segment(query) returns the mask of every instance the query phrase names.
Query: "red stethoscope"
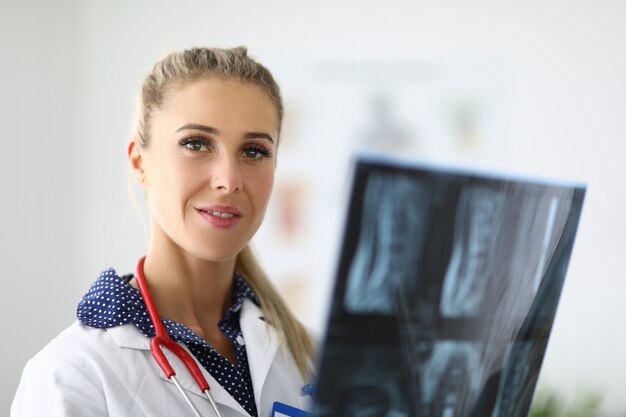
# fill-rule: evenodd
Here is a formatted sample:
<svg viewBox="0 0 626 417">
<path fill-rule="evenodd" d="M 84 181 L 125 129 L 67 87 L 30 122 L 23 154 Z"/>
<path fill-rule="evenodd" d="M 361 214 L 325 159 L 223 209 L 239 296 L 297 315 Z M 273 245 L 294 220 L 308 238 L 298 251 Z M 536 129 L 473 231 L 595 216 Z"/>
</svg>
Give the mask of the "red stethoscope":
<svg viewBox="0 0 626 417">
<path fill-rule="evenodd" d="M 162 349 L 167 349 L 177 356 L 185 365 L 188 370 L 195 380 L 201 392 L 204 393 L 210 402 L 217 417 L 222 417 L 211 394 L 209 385 L 195 361 L 189 353 L 182 347 L 171 339 L 164 327 L 149 291 L 143 272 L 145 256 L 138 261 L 136 268 L 135 276 L 140 293 L 148 311 L 150 319 L 154 327 L 156 335 L 150 340 L 150 350 L 154 358 L 167 377 L 174 383 L 194 413 L 196 417 L 202 417 L 189 397 L 180 384 L 172 367 L 165 355 Z"/>
</svg>

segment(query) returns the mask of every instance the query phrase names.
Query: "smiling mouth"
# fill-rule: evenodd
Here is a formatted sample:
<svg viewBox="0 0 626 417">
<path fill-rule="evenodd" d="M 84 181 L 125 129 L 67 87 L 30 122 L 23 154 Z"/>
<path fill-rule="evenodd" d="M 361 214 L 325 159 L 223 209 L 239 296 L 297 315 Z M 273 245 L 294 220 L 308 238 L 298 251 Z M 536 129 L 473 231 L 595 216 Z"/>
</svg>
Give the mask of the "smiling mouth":
<svg viewBox="0 0 626 417">
<path fill-rule="evenodd" d="M 229 219 L 238 218 L 242 217 L 242 213 L 237 209 L 233 207 L 227 206 L 222 206 L 216 205 L 212 207 L 196 207 L 196 210 L 201 213 L 207 214 L 213 217 L 221 219 Z"/>
<path fill-rule="evenodd" d="M 243 215 L 236 209 L 232 207 L 216 207 L 211 209 L 209 208 L 197 209 L 198 212 L 204 220 L 206 222 L 214 227 L 221 229 L 229 229 L 235 227 L 239 222 Z"/>
<path fill-rule="evenodd" d="M 227 212 L 223 212 L 212 210 L 200 210 L 211 215 L 222 218 L 232 218 L 236 215 L 233 213 Z"/>
</svg>

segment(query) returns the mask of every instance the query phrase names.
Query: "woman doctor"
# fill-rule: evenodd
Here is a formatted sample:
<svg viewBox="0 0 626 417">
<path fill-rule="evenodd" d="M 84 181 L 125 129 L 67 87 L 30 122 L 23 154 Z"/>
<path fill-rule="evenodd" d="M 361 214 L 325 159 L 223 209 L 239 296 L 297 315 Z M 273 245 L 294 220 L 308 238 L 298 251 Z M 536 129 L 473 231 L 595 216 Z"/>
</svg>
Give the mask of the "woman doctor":
<svg viewBox="0 0 626 417">
<path fill-rule="evenodd" d="M 222 49 L 201 48 L 172 53 L 156 64 L 144 82 L 140 92 L 135 133 L 126 148 L 132 175 L 144 190 L 150 212 L 151 238 L 142 270 L 155 305 L 171 338 L 193 355 L 211 388 L 211 393 L 221 416 L 271 416 L 274 401 L 302 409 L 311 398 L 301 391 L 308 381 L 313 342 L 301 324 L 295 319 L 254 260 L 248 244 L 262 222 L 272 188 L 283 109 L 278 86 L 267 69 L 247 56 L 246 48 Z M 121 276 L 109 268 L 96 280 L 77 308 L 78 320 L 29 361 L 25 369 L 11 409 L 11 416 L 193 416 L 189 405 L 153 359 L 148 342 L 155 332 L 137 287 L 137 278 L 132 275 Z M 200 391 L 182 362 L 166 351 L 180 384 L 202 416 L 216 416 L 211 403 Z"/>
</svg>

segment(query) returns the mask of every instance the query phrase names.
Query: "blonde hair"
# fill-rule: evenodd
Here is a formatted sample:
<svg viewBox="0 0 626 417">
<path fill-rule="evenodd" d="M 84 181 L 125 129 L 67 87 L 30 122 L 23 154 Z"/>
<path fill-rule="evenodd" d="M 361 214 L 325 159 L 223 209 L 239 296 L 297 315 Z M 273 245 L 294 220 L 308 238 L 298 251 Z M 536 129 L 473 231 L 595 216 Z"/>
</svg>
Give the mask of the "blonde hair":
<svg viewBox="0 0 626 417">
<path fill-rule="evenodd" d="M 206 78 L 236 79 L 260 86 L 267 94 L 275 106 L 278 118 L 279 133 L 283 115 L 283 106 L 279 87 L 270 72 L 265 67 L 248 56 L 246 47 L 238 47 L 233 49 L 197 48 L 171 53 L 155 64 L 144 80 L 139 95 L 134 134 L 142 146 L 147 146 L 150 141 L 150 125 L 152 113 L 163 106 L 169 92 L 186 84 Z M 310 364 L 313 354 L 313 345 L 311 337 L 304 327 L 291 312 L 259 265 L 248 246 L 237 255 L 235 268 L 245 279 L 259 299 L 266 322 L 275 329 L 280 344 L 291 353 L 301 374 L 306 378 L 310 372 Z"/>
<path fill-rule="evenodd" d="M 237 255 L 236 268 L 244 277 L 259 299 L 267 323 L 276 329 L 280 344 L 290 351 L 302 376 L 306 378 L 310 375 L 310 367 L 314 352 L 313 342 L 309 334 L 299 321 L 294 316 L 276 290 L 256 260 L 250 248 L 247 246 Z"/>
</svg>

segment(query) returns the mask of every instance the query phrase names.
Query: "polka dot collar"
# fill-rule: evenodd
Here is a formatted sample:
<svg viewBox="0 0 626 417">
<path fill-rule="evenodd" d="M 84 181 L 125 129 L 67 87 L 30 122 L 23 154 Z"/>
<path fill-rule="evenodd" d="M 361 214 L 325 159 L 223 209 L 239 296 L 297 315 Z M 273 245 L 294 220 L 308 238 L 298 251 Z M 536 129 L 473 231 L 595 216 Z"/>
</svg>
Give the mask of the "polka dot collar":
<svg viewBox="0 0 626 417">
<path fill-rule="evenodd" d="M 233 343 L 236 353 L 237 363 L 233 364 L 221 355 L 203 339 L 196 335 L 192 330 L 181 324 L 167 319 L 162 319 L 165 329 L 174 341 L 184 343 L 203 366 L 242 406 L 252 416 L 257 416 L 257 412 L 250 375 L 245 344 L 239 322 L 240 312 L 244 299 L 248 298 L 258 305 L 260 304 L 253 291 L 239 274 L 235 274 L 232 287 L 233 304 L 218 323 L 220 329 Z M 110 328 L 127 324 L 134 324 L 146 337 L 153 337 L 155 333 L 139 291 L 128 283 L 133 275 L 118 276 L 114 269 L 110 268 L 103 272 L 93 284 L 77 306 L 77 319 L 85 325 L 97 328 Z"/>
</svg>

